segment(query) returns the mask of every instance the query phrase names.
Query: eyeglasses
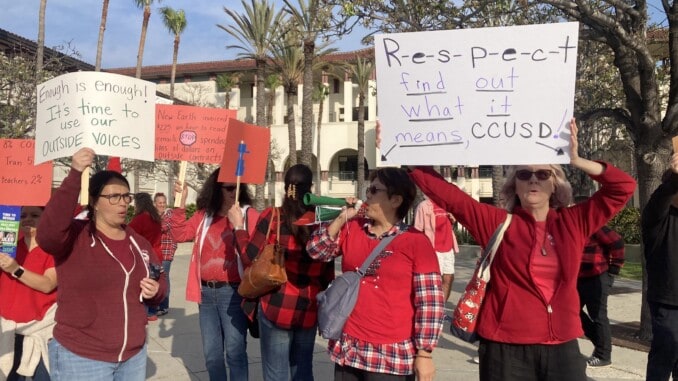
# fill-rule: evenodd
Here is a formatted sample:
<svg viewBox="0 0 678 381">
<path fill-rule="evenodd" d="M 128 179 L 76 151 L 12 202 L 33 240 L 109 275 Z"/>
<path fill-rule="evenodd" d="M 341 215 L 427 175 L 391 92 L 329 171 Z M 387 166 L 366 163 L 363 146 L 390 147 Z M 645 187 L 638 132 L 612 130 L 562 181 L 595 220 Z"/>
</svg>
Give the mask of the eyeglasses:
<svg viewBox="0 0 678 381">
<path fill-rule="evenodd" d="M 231 192 L 235 190 L 236 188 L 236 186 L 234 185 L 229 185 L 225 186 L 222 186 L 222 189 L 227 190 L 225 191 Z"/>
<path fill-rule="evenodd" d="M 527 181 L 531 179 L 534 174 L 538 180 L 548 180 L 554 173 L 550 170 L 546 169 L 542 169 L 535 171 L 531 171 L 523 169 L 524 170 L 518 170 L 515 174 L 516 178 L 520 180 Z"/>
<path fill-rule="evenodd" d="M 123 194 L 117 193 L 113 193 L 115 194 L 110 194 L 106 195 L 102 194 L 99 196 L 102 197 L 107 198 L 110 204 L 115 205 L 119 203 L 121 199 L 125 201 L 125 203 L 130 204 L 135 194 L 131 193 L 127 193 Z"/>
<path fill-rule="evenodd" d="M 382 191 L 386 192 L 388 190 L 384 189 L 378 188 L 374 185 L 367 188 L 366 189 L 366 194 L 374 195 L 379 192 Z"/>
</svg>

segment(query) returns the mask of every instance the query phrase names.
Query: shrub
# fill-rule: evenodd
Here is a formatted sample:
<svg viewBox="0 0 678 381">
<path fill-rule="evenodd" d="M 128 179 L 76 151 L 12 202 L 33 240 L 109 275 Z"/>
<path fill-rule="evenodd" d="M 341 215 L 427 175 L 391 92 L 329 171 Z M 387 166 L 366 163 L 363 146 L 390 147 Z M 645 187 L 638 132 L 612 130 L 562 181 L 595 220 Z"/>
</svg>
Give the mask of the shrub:
<svg viewBox="0 0 678 381">
<path fill-rule="evenodd" d="M 197 208 L 196 204 L 193 203 L 191 204 L 186 205 L 186 218 L 189 219 L 190 219 L 195 212 L 196 212 Z"/>
<path fill-rule="evenodd" d="M 641 240 L 640 223 L 640 209 L 633 207 L 626 207 L 620 211 L 617 215 L 608 222 L 608 226 L 619 233 L 627 244 L 639 244 Z"/>
<path fill-rule="evenodd" d="M 462 228 L 460 228 L 458 224 L 455 224 L 454 231 L 454 233 L 457 239 L 458 244 L 467 245 L 477 245 L 476 241 L 475 240 L 469 233 L 466 229 Z"/>
</svg>

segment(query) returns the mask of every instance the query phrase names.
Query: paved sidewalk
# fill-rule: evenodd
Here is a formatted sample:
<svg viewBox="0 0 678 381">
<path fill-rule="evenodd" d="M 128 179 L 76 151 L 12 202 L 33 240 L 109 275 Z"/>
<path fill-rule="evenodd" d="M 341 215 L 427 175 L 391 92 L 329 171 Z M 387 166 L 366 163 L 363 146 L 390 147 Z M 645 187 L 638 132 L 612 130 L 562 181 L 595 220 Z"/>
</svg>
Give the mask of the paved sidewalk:
<svg viewBox="0 0 678 381">
<path fill-rule="evenodd" d="M 185 301 L 184 294 L 191 244 L 181 244 L 171 268 L 171 284 L 172 290 L 169 314 L 154 322 L 149 323 L 149 356 L 147 374 L 149 380 L 209 380 L 204 364 L 198 318 L 198 309 L 196 304 Z M 433 355 L 437 370 L 436 379 L 454 381 L 469 381 L 478 379 L 478 366 L 470 360 L 476 353 L 476 347 L 455 338 L 448 333 L 449 327 L 446 328 Z M 613 365 L 603 368 L 588 368 L 587 373 L 589 380 L 601 381 L 614 380 L 644 380 L 647 353 L 621 347 L 613 346 Z M 639 321 L 641 299 L 640 282 L 617 279 L 614 288 L 620 292 L 609 297 L 609 315 L 612 323 Z M 466 254 L 457 257 L 455 282 L 453 286 L 453 293 L 447 306 L 449 314 L 470 277 L 475 261 L 474 256 Z M 316 381 L 333 380 L 333 366 L 325 352 L 327 341 L 319 337 L 316 340 L 316 352 L 313 359 L 314 373 Z M 250 381 L 262 380 L 259 340 L 248 337 L 248 346 Z M 592 352 L 592 346 L 588 340 L 579 340 L 582 353 L 587 355 Z"/>
</svg>

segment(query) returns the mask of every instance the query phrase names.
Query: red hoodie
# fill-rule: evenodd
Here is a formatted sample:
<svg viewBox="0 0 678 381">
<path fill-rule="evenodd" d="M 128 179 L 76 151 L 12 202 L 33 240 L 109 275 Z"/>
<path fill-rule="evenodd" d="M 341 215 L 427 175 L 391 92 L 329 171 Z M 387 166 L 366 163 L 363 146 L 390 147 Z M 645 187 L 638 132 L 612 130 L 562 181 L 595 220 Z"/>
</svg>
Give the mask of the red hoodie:
<svg viewBox="0 0 678 381">
<path fill-rule="evenodd" d="M 92 234 L 90 221 L 76 220 L 72 217 L 78 201 L 81 173 L 72 168 L 62 184 L 52 196 L 44 210 L 38 227 L 37 240 L 45 251 L 54 256 L 58 281 L 56 323 L 54 330 L 54 338 L 67 349 L 82 357 L 107 362 L 118 362 L 125 361 L 139 352 L 145 343 L 147 318 L 145 305 L 140 300 L 140 281 L 149 274 L 146 260 L 160 265 L 148 241 L 126 226 L 126 242 L 119 243 L 129 248 L 133 258 L 127 258 L 132 267 L 128 274 L 119 260 L 109 252 L 102 242 L 102 233 Z M 165 273 L 159 279 L 160 289 L 153 299 L 143 301 L 156 306 L 166 295 Z"/>
<path fill-rule="evenodd" d="M 478 332 L 481 337 L 498 342 L 518 344 L 538 344 L 570 341 L 582 335 L 579 299 L 576 286 L 583 249 L 588 237 L 624 207 L 634 192 L 636 180 L 608 163 L 602 175 L 591 177 L 603 186 L 586 202 L 570 207 L 549 210 L 545 227 L 553 238 L 553 247 L 559 261 L 559 278 L 555 284 L 554 293 L 550 300 L 545 300 L 531 271 L 531 254 L 535 245 L 535 219 L 524 209 L 517 207 L 513 210 L 513 219 L 502 240 L 491 268 L 491 279 L 478 321 Z M 456 186 L 447 182 L 438 174 L 429 168 L 422 167 L 412 171 L 411 178 L 432 201 L 453 214 L 462 225 L 466 227 L 480 245 L 485 246 L 498 225 L 506 219 L 507 210 L 478 202 Z"/>
</svg>

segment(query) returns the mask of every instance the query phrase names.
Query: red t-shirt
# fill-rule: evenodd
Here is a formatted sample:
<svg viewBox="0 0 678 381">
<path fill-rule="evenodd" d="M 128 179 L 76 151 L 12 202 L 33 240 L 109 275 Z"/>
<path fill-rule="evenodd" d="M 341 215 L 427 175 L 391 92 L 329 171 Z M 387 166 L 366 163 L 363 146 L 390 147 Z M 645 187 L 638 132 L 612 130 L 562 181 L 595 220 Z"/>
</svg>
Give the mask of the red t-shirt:
<svg viewBox="0 0 678 381">
<path fill-rule="evenodd" d="M 161 262 L 162 260 L 161 242 L 162 232 L 162 227 L 160 222 L 154 221 L 148 212 L 144 212 L 134 217 L 128 225 L 140 235 L 148 240 L 152 247 L 157 259 Z"/>
<path fill-rule="evenodd" d="M 3 271 L 0 277 L 0 316 L 6 319 L 14 321 L 18 323 L 23 323 L 35 320 L 42 320 L 46 312 L 56 301 L 56 289 L 48 294 L 35 290 L 27 286 L 10 274 Z M 54 259 L 39 247 L 35 248 L 29 252 L 27 247 L 23 239 L 18 241 L 16 261 L 26 269 L 38 274 L 44 274 L 45 270 L 55 267 Z"/>
<path fill-rule="evenodd" d="M 452 233 L 452 224 L 446 211 L 433 203 L 433 209 L 435 216 L 435 240 L 434 249 L 440 253 L 446 253 L 452 250 L 453 246 Z"/>
</svg>

